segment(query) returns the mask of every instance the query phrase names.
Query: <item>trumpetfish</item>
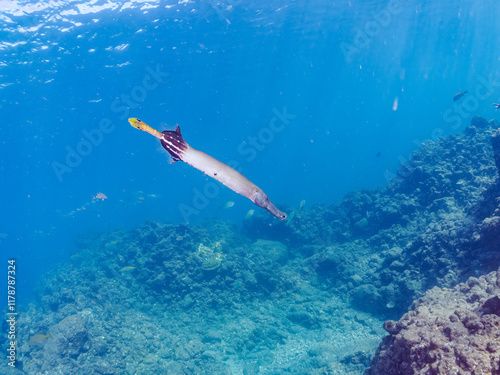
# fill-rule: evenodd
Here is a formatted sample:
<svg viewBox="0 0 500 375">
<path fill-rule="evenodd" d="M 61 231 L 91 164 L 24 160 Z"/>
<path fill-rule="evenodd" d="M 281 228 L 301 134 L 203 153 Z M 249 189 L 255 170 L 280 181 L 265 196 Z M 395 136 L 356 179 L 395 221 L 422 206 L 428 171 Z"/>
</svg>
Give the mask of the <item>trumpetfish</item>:
<svg viewBox="0 0 500 375">
<path fill-rule="evenodd" d="M 235 169 L 203 152 L 195 149 L 188 144 L 182 137 L 178 124 L 174 131 L 165 131 L 161 132 L 151 127 L 142 121 L 136 118 L 130 118 L 128 121 L 133 127 L 146 132 L 152 135 L 161 141 L 162 146 L 166 149 L 172 158 L 173 163 L 180 160 L 193 167 L 199 170 L 208 176 L 213 178 L 235 192 L 249 199 L 256 205 L 267 210 L 276 217 L 281 220 L 286 220 L 288 215 L 277 209 L 265 193 L 257 186 Z"/>
</svg>

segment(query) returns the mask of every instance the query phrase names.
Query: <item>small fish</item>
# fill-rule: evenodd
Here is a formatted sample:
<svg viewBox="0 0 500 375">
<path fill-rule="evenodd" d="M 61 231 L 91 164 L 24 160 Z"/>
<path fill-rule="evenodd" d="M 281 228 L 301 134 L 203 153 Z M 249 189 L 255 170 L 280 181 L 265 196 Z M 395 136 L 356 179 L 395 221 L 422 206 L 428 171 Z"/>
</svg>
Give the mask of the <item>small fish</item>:
<svg viewBox="0 0 500 375">
<path fill-rule="evenodd" d="M 108 199 L 108 197 L 104 194 L 100 192 L 97 195 L 92 198 L 92 201 L 93 203 L 97 201 L 105 201 L 103 200 Z"/>
<path fill-rule="evenodd" d="M 297 209 L 301 210 L 305 205 L 306 201 L 304 200 L 302 200 L 299 205 L 299 208 Z"/>
<path fill-rule="evenodd" d="M 51 337 L 49 332 L 48 331 L 47 335 L 41 334 L 36 334 L 30 337 L 28 344 L 28 345 L 35 346 L 43 346 L 45 343 L 47 339 Z"/>
<path fill-rule="evenodd" d="M 466 94 L 469 92 L 467 91 L 462 91 L 464 92 L 460 92 L 455 95 L 453 100 L 456 101 L 460 99 Z"/>
<path fill-rule="evenodd" d="M 226 209 L 234 206 L 235 202 L 233 201 L 229 201 L 225 203 L 219 208 L 222 209 Z"/>
<path fill-rule="evenodd" d="M 244 218 L 244 220 L 247 220 L 254 215 L 255 210 L 251 209 L 252 210 L 249 210 L 246 214 Z"/>
<path fill-rule="evenodd" d="M 500 104 L 496 103 L 493 103 L 493 104 L 496 108 L 496 110 L 500 109 Z"/>
<path fill-rule="evenodd" d="M 129 272 L 135 269 L 136 269 L 136 267 L 130 266 L 126 266 L 124 267 L 119 271 L 122 272 Z"/>
<path fill-rule="evenodd" d="M 290 225 L 295 215 L 295 211 L 293 211 L 288 215 L 285 225 L 288 226 Z"/>
</svg>

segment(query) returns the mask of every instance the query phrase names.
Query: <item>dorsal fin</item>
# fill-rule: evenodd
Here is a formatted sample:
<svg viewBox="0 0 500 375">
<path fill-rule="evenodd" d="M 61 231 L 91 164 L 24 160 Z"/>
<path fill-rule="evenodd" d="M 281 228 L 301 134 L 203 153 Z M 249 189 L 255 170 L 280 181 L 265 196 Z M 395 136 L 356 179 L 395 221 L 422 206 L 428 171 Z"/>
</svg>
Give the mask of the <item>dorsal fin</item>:
<svg viewBox="0 0 500 375">
<path fill-rule="evenodd" d="M 163 131 L 163 138 L 161 139 L 161 143 L 164 149 L 166 149 L 170 155 L 172 159 L 171 164 L 179 160 L 182 160 L 182 156 L 185 150 L 189 147 L 182 137 L 178 124 L 172 132 L 167 130 Z"/>
<path fill-rule="evenodd" d="M 180 135 L 182 135 L 181 132 L 180 128 L 178 124 L 176 124 L 174 131 Z"/>
</svg>

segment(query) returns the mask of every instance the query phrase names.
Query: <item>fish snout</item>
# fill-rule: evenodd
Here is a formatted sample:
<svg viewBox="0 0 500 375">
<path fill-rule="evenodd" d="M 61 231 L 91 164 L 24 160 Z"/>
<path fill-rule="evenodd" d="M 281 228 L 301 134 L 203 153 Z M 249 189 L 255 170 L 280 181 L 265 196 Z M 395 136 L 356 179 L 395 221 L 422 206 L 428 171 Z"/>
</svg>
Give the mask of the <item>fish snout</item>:
<svg viewBox="0 0 500 375">
<path fill-rule="evenodd" d="M 287 215 L 276 208 L 265 193 L 261 190 L 260 190 L 255 193 L 255 194 L 253 198 L 254 203 L 258 206 L 265 209 L 275 216 L 277 218 L 281 220 L 285 220 L 287 219 Z"/>
<path fill-rule="evenodd" d="M 278 213 L 276 217 L 281 220 L 283 221 L 287 219 L 287 214 L 282 212 L 278 210 Z"/>
</svg>

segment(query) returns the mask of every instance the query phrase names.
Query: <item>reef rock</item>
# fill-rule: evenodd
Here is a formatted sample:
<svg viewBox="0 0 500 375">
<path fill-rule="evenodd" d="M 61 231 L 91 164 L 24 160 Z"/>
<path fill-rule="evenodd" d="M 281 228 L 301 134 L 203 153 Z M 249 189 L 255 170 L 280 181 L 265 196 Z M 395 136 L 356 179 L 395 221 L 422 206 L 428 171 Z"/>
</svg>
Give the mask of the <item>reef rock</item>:
<svg viewBox="0 0 500 375">
<path fill-rule="evenodd" d="M 88 339 L 87 331 L 83 322 L 79 315 L 75 314 L 65 318 L 59 323 L 51 328 L 50 331 L 53 338 L 50 342 L 54 344 L 54 348 L 60 355 L 77 358 L 82 351 Z M 51 346 L 47 345 L 47 349 Z"/>
<path fill-rule="evenodd" d="M 34 374 L 49 374 L 64 373 L 69 374 L 78 373 L 78 371 L 73 372 L 68 370 L 65 364 L 70 363 L 76 363 L 80 355 L 88 351 L 90 344 L 87 329 L 81 317 L 76 313 L 65 318 L 58 323 L 49 328 L 50 337 L 45 341 L 43 345 L 30 347 L 29 352 L 31 360 L 25 361 L 23 370 L 27 373 Z M 24 347 L 23 350 L 28 350 Z"/>
<path fill-rule="evenodd" d="M 492 136 L 491 141 L 491 143 L 493 148 L 494 154 L 495 163 L 499 174 L 500 176 L 500 129 Z"/>
<path fill-rule="evenodd" d="M 385 322 L 384 328 L 390 335 L 384 338 L 369 368 L 364 374 L 369 375 L 444 374 L 448 375 L 457 374 L 500 374 L 500 270 L 478 278 L 471 277 L 466 283 L 460 284 L 452 290 L 435 287 L 414 303 L 413 310 L 404 315 L 398 322 L 389 320 Z"/>
</svg>

